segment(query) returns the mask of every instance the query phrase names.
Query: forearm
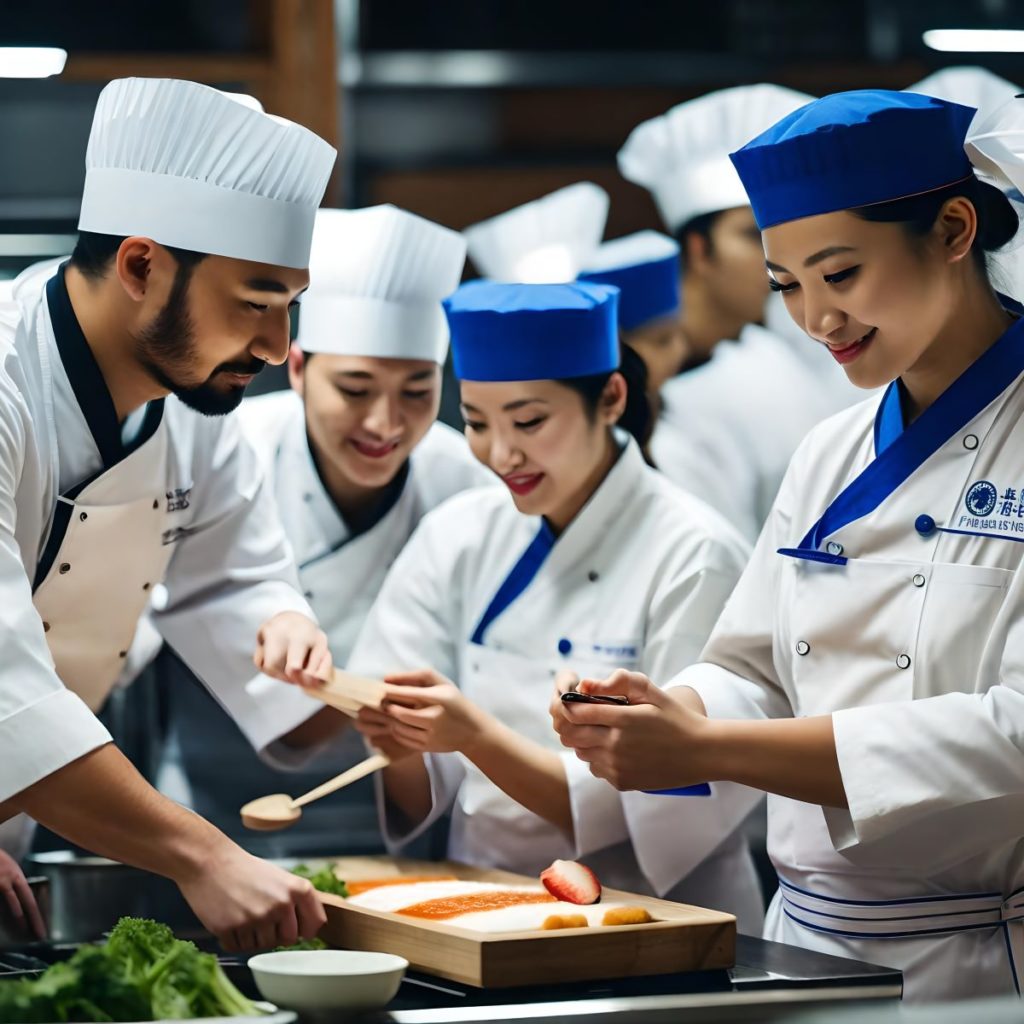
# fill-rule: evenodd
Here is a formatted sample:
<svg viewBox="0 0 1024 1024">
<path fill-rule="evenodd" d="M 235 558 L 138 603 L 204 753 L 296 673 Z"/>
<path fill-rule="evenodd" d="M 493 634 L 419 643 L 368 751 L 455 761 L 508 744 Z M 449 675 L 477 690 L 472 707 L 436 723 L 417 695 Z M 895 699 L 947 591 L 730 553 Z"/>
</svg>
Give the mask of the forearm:
<svg viewBox="0 0 1024 1024">
<path fill-rule="evenodd" d="M 484 722 L 474 743 L 463 751 L 464 755 L 500 789 L 528 810 L 554 825 L 571 839 L 575 833 L 567 778 L 560 756 L 523 737 L 489 715 Z"/>
<path fill-rule="evenodd" d="M 168 799 L 152 788 L 113 744 L 105 745 L 74 761 L 19 793 L 9 803 L 70 841 L 93 852 L 181 882 L 195 876 L 230 841 L 210 823 Z"/>
<path fill-rule="evenodd" d="M 382 779 L 387 802 L 400 813 L 408 827 L 414 828 L 426 819 L 432 808 L 432 798 L 430 780 L 424 757 L 418 753 L 392 762 L 382 773 Z"/>
<path fill-rule="evenodd" d="M 707 720 L 701 738 L 702 757 L 709 781 L 731 781 L 785 797 L 829 807 L 847 808 L 847 798 L 837 758 L 832 718 L 826 715 L 809 718 L 746 721 L 742 720 Z"/>
</svg>

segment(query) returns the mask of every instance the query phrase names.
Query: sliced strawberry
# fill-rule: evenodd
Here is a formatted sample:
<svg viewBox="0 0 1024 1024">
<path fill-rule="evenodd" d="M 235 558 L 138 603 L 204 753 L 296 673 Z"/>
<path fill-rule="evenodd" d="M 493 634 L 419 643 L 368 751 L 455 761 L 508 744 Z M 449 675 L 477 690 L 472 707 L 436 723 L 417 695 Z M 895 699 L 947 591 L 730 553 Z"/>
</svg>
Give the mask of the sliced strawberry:
<svg viewBox="0 0 1024 1024">
<path fill-rule="evenodd" d="M 540 880 L 551 895 L 561 901 L 579 905 L 588 905 L 596 903 L 600 900 L 602 890 L 601 885 L 593 871 L 584 865 L 577 862 L 562 860 L 557 860 L 540 874 Z"/>
</svg>

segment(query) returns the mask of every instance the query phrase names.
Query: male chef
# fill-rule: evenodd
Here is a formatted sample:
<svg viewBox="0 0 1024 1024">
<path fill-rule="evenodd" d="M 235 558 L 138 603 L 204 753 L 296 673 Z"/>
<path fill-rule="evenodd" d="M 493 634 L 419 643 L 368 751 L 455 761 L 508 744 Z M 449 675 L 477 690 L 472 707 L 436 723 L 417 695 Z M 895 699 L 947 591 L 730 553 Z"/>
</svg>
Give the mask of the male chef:
<svg viewBox="0 0 1024 1024">
<path fill-rule="evenodd" d="M 253 658 L 266 675 L 307 683 L 331 668 L 327 643 L 296 587 L 295 571 L 257 463 L 230 413 L 263 365 L 285 361 L 289 343 L 289 309 L 305 288 L 313 220 L 336 155 L 332 147 L 306 129 L 248 108 L 216 90 L 185 81 L 130 79 L 111 82 L 100 95 L 89 141 L 78 243 L 69 262 L 32 266 L 15 283 L 13 300 L 0 307 L 0 820 L 22 812 L 89 850 L 172 878 L 203 923 L 230 949 L 269 947 L 316 933 L 324 916 L 309 884 L 245 853 L 205 820 L 159 795 L 141 778 L 94 716 L 119 674 L 143 609 L 152 601 L 157 627 L 239 724 L 254 747 L 273 760 L 297 756 L 292 748 L 316 741 L 319 706 L 300 690 L 254 676 Z"/>
</svg>

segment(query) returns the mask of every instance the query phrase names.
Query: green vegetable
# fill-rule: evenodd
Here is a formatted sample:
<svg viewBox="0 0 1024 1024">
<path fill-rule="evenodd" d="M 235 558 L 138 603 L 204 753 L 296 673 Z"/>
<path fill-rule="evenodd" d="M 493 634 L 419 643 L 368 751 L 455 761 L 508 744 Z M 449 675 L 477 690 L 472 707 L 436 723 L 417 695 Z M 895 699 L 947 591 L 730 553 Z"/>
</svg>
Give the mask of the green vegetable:
<svg viewBox="0 0 1024 1024">
<path fill-rule="evenodd" d="M 316 951 L 326 949 L 327 945 L 325 941 L 317 937 L 310 939 L 305 939 L 299 940 L 296 944 L 288 946 L 280 946 L 275 948 L 274 952 L 299 951 Z"/>
<path fill-rule="evenodd" d="M 320 891 L 343 897 L 348 897 L 348 891 L 345 882 L 339 879 L 335 874 L 334 865 L 326 865 L 315 873 L 303 863 L 292 869 L 293 873 L 310 881 L 315 888 Z"/>
<path fill-rule="evenodd" d="M 62 1024 L 69 1021 L 119 1022 L 173 1018 L 186 1019 L 221 1016 L 257 1016 L 260 1012 L 227 978 L 213 954 L 201 953 L 193 943 L 175 939 L 169 928 L 154 921 L 122 917 L 103 946 L 81 946 L 67 962 L 55 964 L 38 978 L 0 982 L 0 1024 Z"/>
</svg>

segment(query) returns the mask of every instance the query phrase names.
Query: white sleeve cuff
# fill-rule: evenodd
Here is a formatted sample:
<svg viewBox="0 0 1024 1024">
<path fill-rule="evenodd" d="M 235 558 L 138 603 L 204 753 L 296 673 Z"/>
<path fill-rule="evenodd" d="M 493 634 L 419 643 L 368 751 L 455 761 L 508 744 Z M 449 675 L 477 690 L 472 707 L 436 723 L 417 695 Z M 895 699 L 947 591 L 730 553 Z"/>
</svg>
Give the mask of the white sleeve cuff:
<svg viewBox="0 0 1024 1024">
<path fill-rule="evenodd" d="M 399 854 L 402 849 L 425 833 L 450 809 L 456 798 L 460 787 L 465 777 L 465 768 L 458 754 L 427 753 L 424 757 L 430 784 L 431 807 L 425 818 L 410 829 L 393 810 L 386 799 L 382 771 L 375 774 L 375 790 L 380 824 L 386 850 L 391 854 Z"/>
<path fill-rule="evenodd" d="M 563 753 L 561 756 L 567 780 L 572 814 L 576 857 L 584 857 L 595 852 L 620 843 L 629 838 L 629 832 L 622 806 L 621 794 L 606 781 L 594 777 L 586 763 L 581 761 L 572 753 Z"/>
<path fill-rule="evenodd" d="M 78 696 L 68 689 L 60 688 L 53 691 L 34 703 L 22 708 L 0 721 L 0 749 L 3 759 L 3 770 L 0 774 L 0 802 L 5 801 L 75 760 L 113 741 L 110 734 Z"/>
</svg>

